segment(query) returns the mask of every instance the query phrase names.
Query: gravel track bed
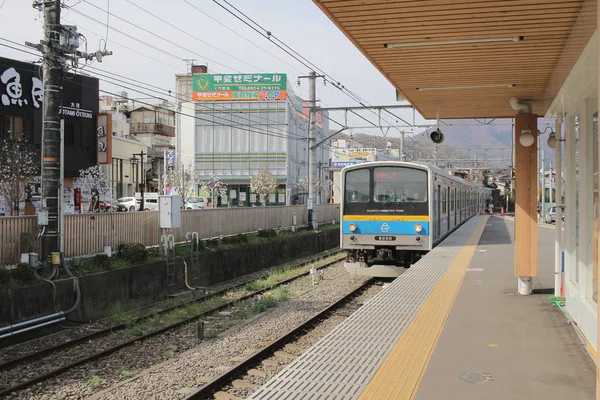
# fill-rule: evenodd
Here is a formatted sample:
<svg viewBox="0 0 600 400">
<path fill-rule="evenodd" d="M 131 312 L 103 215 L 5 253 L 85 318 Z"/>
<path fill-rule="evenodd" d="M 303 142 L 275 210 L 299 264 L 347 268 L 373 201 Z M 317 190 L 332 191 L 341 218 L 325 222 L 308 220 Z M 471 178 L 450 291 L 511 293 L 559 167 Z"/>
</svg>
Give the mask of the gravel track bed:
<svg viewBox="0 0 600 400">
<path fill-rule="evenodd" d="M 22 343 L 17 344 L 4 348 L 0 349 L 0 364 L 55 346 L 104 329 L 110 326 L 117 325 L 107 320 L 102 320 L 95 323 L 87 324 L 81 326 L 69 327 L 64 330 Z M 308 261 L 309 257 L 301 259 L 250 274 L 219 284 L 207 288 L 208 293 L 212 293 L 229 289 L 260 278 L 273 271 L 286 267 L 292 267 L 302 263 Z M 174 298 L 169 305 L 174 305 L 203 296 L 201 292 L 196 292 L 180 298 Z M 150 307 L 146 307 L 137 311 L 133 311 L 136 317 L 145 315 L 148 311 Z M 0 387 L 2 387 L 3 376 L 0 372 Z"/>
<path fill-rule="evenodd" d="M 230 365 L 233 361 L 227 358 L 243 356 L 244 351 L 255 350 L 265 345 L 273 338 L 285 332 L 289 327 L 297 325 L 315 311 L 324 307 L 347 292 L 349 286 L 357 286 L 339 263 L 325 270 L 325 280 L 313 288 L 311 277 L 303 277 L 289 284 L 288 288 L 299 297 L 281 303 L 275 308 L 247 320 L 239 320 L 230 315 L 205 318 L 207 331 L 219 332 L 231 329 L 225 338 L 206 339 L 202 344 L 196 337 L 196 324 L 190 324 L 146 340 L 128 348 L 118 351 L 110 356 L 84 365 L 9 397 L 13 399 L 83 399 L 107 387 L 126 380 L 128 374 L 135 374 L 130 384 L 134 387 L 141 383 L 143 393 L 127 394 L 129 384 L 116 388 L 115 393 L 93 398 L 131 399 L 150 398 L 170 398 L 181 396 L 183 392 L 178 392 L 187 385 L 181 380 L 187 377 L 190 387 L 197 387 L 198 370 L 198 363 L 205 365 L 206 371 L 215 376 L 222 372 L 223 364 Z M 163 370 L 138 374 L 142 370 L 164 362 L 163 368 L 174 371 L 163 379 Z M 38 361 L 35 365 L 36 374 L 40 373 L 45 363 Z M 197 346 L 198 350 L 184 356 L 180 354 Z M 160 388 L 144 382 L 149 376 Z M 253 338 L 247 338 L 246 330 L 251 330 Z M 190 365 L 189 358 L 197 359 Z M 252 329 L 246 329 L 246 325 L 251 325 Z M 248 342 L 253 342 L 249 350 Z"/>
<path fill-rule="evenodd" d="M 235 380 L 230 386 L 223 388 L 223 392 L 244 399 L 249 396 L 266 383 L 289 364 L 339 325 L 368 300 L 373 297 L 381 291 L 382 287 L 378 285 L 372 285 L 358 296 L 344 306 L 334 312 L 328 317 L 319 323 L 309 331 L 294 341 L 284 346 L 282 350 L 275 352 L 274 356 L 267 359 L 263 360 L 261 364 L 248 371 L 245 375 Z"/>
</svg>

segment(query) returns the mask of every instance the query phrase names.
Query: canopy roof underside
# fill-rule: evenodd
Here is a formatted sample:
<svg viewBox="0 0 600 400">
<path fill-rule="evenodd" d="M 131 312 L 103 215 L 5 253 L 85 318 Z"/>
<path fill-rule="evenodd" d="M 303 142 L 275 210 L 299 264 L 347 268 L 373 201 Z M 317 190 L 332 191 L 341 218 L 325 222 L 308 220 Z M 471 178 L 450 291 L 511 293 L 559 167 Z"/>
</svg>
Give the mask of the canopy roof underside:
<svg viewBox="0 0 600 400">
<path fill-rule="evenodd" d="M 427 119 L 441 118 L 489 118 L 510 117 L 515 114 L 509 103 L 510 96 L 533 102 L 533 113 L 544 115 L 597 27 L 596 0 L 395 0 L 312 0 L 318 6 L 407 100 Z"/>
</svg>

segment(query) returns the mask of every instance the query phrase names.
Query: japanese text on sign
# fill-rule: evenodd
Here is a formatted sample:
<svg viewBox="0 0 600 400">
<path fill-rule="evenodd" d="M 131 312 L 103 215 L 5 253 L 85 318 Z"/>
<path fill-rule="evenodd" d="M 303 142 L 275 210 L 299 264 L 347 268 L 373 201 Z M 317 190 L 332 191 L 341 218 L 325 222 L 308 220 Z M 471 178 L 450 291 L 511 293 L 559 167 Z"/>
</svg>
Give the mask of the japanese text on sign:
<svg viewBox="0 0 600 400">
<path fill-rule="evenodd" d="M 263 74 L 195 74 L 193 77 L 193 100 L 263 100 L 270 99 L 277 100 L 286 98 L 286 74 L 278 74 L 267 73 Z"/>
</svg>

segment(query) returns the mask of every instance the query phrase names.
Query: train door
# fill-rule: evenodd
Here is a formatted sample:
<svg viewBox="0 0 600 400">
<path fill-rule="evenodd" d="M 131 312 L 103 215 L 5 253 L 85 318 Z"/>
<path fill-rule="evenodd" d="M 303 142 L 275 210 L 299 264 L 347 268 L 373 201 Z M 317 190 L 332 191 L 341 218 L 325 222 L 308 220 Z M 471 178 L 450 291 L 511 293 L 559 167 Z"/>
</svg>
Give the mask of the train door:
<svg viewBox="0 0 600 400">
<path fill-rule="evenodd" d="M 453 202 L 454 220 L 454 227 L 458 226 L 457 225 L 457 213 L 458 215 L 457 208 L 458 208 L 456 203 L 457 201 L 457 190 L 458 189 L 454 188 L 453 192 Z"/>
<path fill-rule="evenodd" d="M 451 217 L 450 219 L 451 214 L 451 210 L 450 206 L 451 202 L 451 189 L 449 186 L 447 189 L 447 203 L 448 201 L 447 208 L 448 212 L 447 219 L 447 232 L 450 232 L 451 224 Z"/>
<path fill-rule="evenodd" d="M 441 190 L 442 190 L 440 185 L 437 186 L 436 194 L 436 198 L 435 211 L 434 211 L 436 215 L 435 222 L 436 220 L 435 235 L 435 239 L 439 238 L 441 235 Z"/>
</svg>

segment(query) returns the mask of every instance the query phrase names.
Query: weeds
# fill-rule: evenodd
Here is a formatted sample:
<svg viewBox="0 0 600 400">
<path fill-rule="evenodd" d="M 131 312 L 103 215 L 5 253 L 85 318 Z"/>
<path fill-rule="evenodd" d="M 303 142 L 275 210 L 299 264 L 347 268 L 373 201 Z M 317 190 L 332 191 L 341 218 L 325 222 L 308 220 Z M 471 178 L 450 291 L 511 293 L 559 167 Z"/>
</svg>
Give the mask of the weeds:
<svg viewBox="0 0 600 400">
<path fill-rule="evenodd" d="M 175 357 L 176 353 L 177 354 L 176 350 L 171 349 L 166 352 L 167 359 L 171 359 L 171 358 Z"/>
<path fill-rule="evenodd" d="M 118 324 L 131 324 L 133 321 L 133 316 L 131 312 L 127 312 L 123 310 L 119 307 L 117 307 L 107 316 L 107 320 L 113 324 L 117 325 Z"/>
<path fill-rule="evenodd" d="M 232 317 L 237 320 L 241 320 L 246 319 L 248 318 L 248 314 L 245 309 L 241 307 L 237 307 L 232 313 Z"/>
<path fill-rule="evenodd" d="M 105 383 L 103 379 L 102 379 L 97 375 L 93 375 L 88 381 L 88 385 L 94 389 L 97 389 L 103 386 L 104 386 Z"/>
<path fill-rule="evenodd" d="M 123 370 L 121 373 L 121 379 L 125 380 L 130 378 L 133 377 L 138 374 L 138 371 L 136 370 Z"/>
<path fill-rule="evenodd" d="M 280 286 L 275 289 L 273 293 L 273 297 L 279 302 L 287 301 L 291 296 L 291 292 L 290 291 L 287 287 L 283 286 Z"/>
</svg>

